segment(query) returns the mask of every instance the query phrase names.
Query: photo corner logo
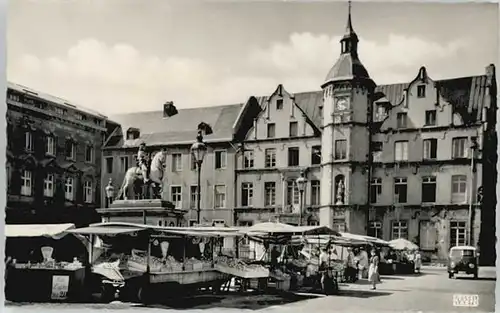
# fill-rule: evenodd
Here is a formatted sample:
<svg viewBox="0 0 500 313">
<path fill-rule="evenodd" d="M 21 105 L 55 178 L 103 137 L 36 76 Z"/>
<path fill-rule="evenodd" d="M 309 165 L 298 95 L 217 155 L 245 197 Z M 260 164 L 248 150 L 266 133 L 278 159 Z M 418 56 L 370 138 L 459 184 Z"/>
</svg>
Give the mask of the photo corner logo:
<svg viewBox="0 0 500 313">
<path fill-rule="evenodd" d="M 478 307 L 479 305 L 479 295 L 470 295 L 460 294 L 456 294 L 454 295 L 453 296 L 453 306 L 458 307 Z"/>
</svg>

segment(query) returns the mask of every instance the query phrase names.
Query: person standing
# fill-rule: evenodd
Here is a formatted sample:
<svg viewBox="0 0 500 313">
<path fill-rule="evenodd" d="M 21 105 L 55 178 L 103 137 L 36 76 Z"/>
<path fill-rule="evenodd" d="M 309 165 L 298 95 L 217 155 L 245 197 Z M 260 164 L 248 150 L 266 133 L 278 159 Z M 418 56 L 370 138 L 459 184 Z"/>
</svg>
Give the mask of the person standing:
<svg viewBox="0 0 500 313">
<path fill-rule="evenodd" d="M 415 252 L 414 260 L 415 272 L 419 274 L 421 269 L 422 263 L 420 251 L 417 249 Z"/>
<path fill-rule="evenodd" d="M 372 284 L 372 288 L 370 289 L 374 290 L 376 289 L 376 285 L 379 281 L 378 264 L 379 266 L 379 258 L 376 253 L 375 249 L 371 249 L 371 256 L 369 262 L 368 279 L 371 283 Z"/>
</svg>

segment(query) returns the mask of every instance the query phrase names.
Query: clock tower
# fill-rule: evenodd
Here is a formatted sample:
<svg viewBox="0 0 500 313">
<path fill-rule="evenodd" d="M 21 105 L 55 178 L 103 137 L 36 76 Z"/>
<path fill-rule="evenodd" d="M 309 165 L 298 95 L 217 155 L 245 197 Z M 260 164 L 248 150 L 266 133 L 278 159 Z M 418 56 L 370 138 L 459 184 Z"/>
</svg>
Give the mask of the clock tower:
<svg viewBox="0 0 500 313">
<path fill-rule="evenodd" d="M 361 234 L 366 232 L 366 223 L 370 174 L 370 146 L 371 136 L 370 127 L 372 119 L 371 111 L 372 105 L 372 95 L 376 86 L 358 57 L 358 37 L 353 28 L 351 18 L 351 3 L 349 2 L 348 18 L 344 37 L 340 40 L 341 48 L 341 55 L 328 74 L 325 81 L 321 86 L 323 90 L 322 157 L 321 163 L 322 167 L 320 223 L 341 231 L 347 231 Z"/>
</svg>

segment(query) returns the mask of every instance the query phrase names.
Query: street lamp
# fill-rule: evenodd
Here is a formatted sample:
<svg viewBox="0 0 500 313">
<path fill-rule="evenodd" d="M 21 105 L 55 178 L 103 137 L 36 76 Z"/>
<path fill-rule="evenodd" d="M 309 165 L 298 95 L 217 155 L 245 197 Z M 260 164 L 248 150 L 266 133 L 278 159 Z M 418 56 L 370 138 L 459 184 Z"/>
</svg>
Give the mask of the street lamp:
<svg viewBox="0 0 500 313">
<path fill-rule="evenodd" d="M 114 195 L 114 188 L 112 184 L 112 178 L 110 178 L 108 184 L 105 188 L 106 198 L 106 208 L 107 208 L 112 204 Z"/>
<path fill-rule="evenodd" d="M 200 206 L 201 192 L 201 168 L 203 160 L 207 151 L 207 147 L 203 141 L 203 137 L 200 129 L 196 138 L 197 140 L 191 147 L 191 153 L 196 163 L 198 173 L 197 182 L 197 222 L 200 226 L 200 218 L 201 210 Z"/>
<path fill-rule="evenodd" d="M 299 222 L 299 226 L 303 225 L 302 224 L 302 219 L 304 202 L 303 195 L 307 181 L 307 180 L 305 177 L 305 173 L 303 172 L 302 171 L 300 177 L 296 179 L 296 183 L 298 187 L 300 195 L 300 203 Z"/>
</svg>

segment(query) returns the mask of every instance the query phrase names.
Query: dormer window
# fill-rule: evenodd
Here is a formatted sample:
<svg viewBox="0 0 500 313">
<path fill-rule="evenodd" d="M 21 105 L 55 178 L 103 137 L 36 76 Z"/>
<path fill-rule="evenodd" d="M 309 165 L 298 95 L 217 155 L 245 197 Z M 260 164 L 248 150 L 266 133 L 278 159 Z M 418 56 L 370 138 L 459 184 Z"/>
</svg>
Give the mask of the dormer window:
<svg viewBox="0 0 500 313">
<path fill-rule="evenodd" d="M 129 128 L 127 131 L 127 137 L 126 135 L 127 140 L 134 140 L 139 138 L 140 136 L 140 130 L 136 128 Z"/>
<path fill-rule="evenodd" d="M 417 86 L 417 97 L 420 98 L 425 98 L 426 96 L 426 86 L 424 85 L 419 85 L 421 86 Z"/>
<path fill-rule="evenodd" d="M 283 108 L 283 99 L 277 99 L 276 104 L 276 109 L 278 110 L 282 110 Z"/>
</svg>

